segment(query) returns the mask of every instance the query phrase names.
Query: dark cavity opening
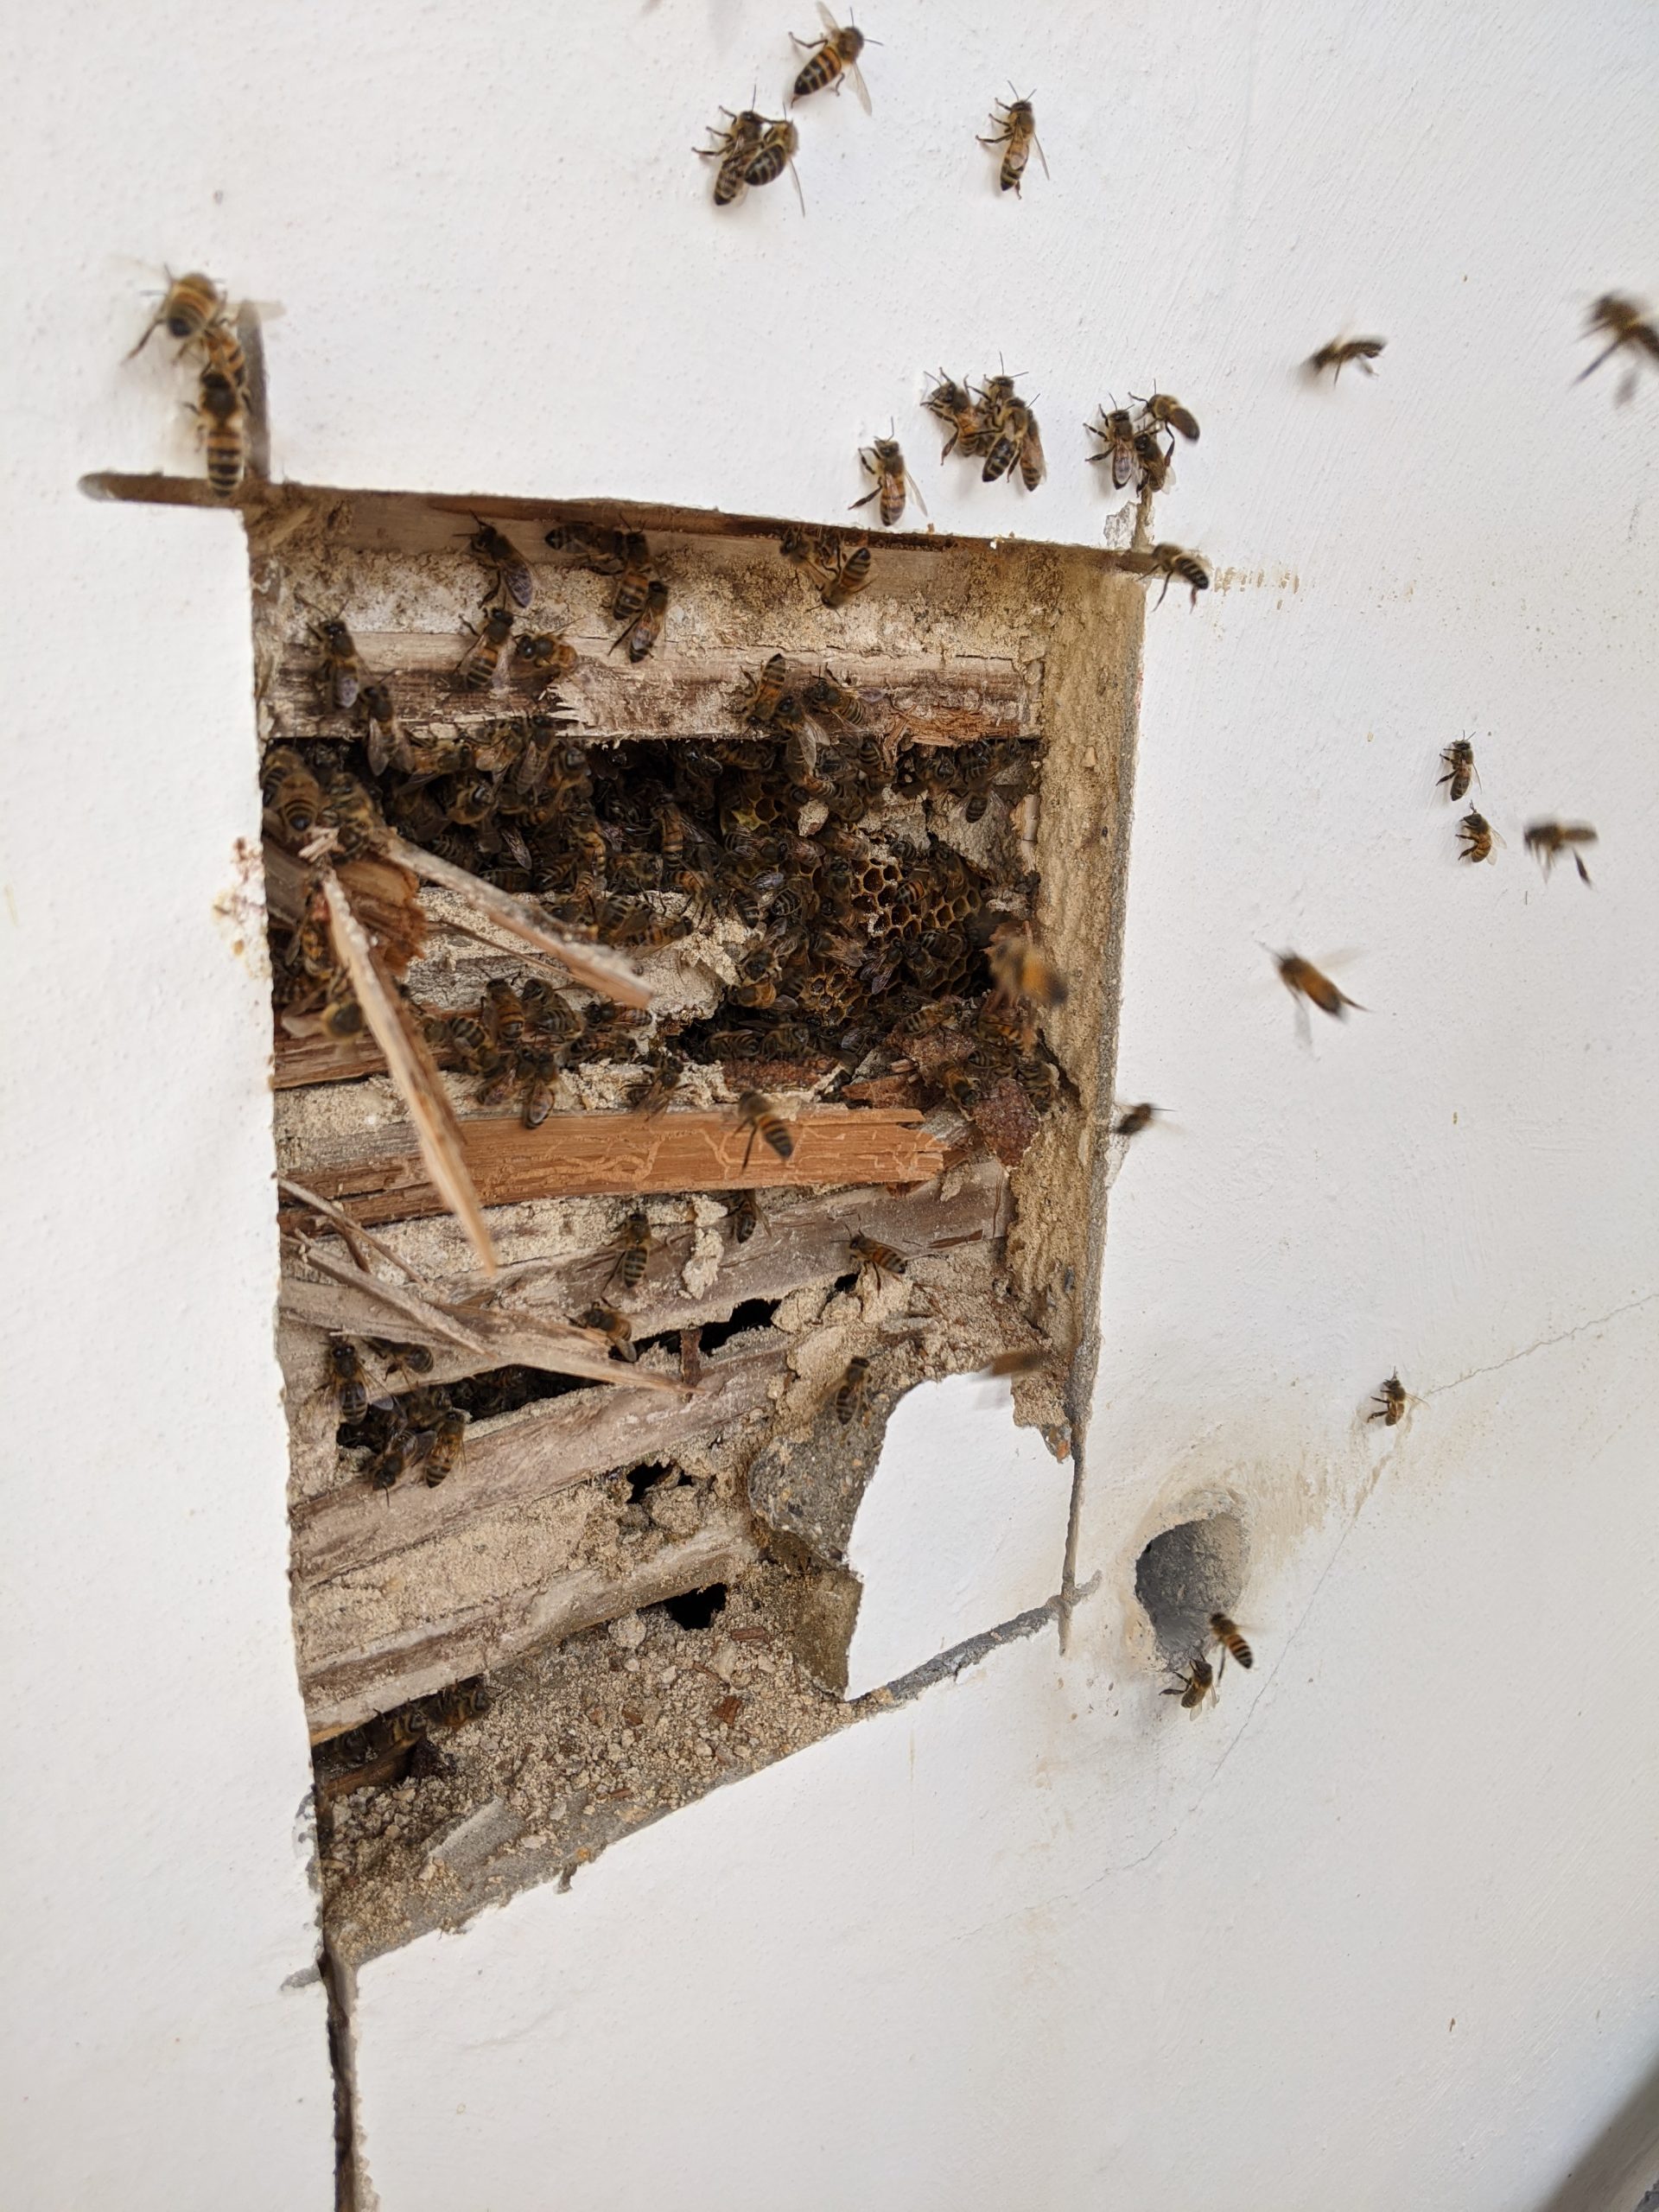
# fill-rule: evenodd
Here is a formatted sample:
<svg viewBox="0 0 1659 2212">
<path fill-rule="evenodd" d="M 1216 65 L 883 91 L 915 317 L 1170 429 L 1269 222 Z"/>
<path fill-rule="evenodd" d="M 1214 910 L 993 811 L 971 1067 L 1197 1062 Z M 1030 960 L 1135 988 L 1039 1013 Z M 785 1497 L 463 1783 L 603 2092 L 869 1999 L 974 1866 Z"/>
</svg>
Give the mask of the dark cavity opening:
<svg viewBox="0 0 1659 2212">
<path fill-rule="evenodd" d="M 676 1470 L 664 1462 L 645 1463 L 628 1471 L 625 1478 L 632 1502 L 641 1501 L 647 1491 L 660 1481 L 675 1477 Z"/>
<path fill-rule="evenodd" d="M 1162 1656 L 1168 1666 L 1184 1668 L 1213 1640 L 1208 1621 L 1211 1611 L 1233 1612 L 1243 1584 L 1246 1546 L 1243 1526 L 1236 1516 L 1224 1510 L 1204 1519 L 1179 1523 L 1152 1540 L 1139 1555 L 1135 1575 L 1136 1596 L 1153 1624 Z"/>
<path fill-rule="evenodd" d="M 663 1603 L 663 1611 L 683 1629 L 694 1631 L 707 1629 L 726 1605 L 728 1594 L 727 1585 L 715 1584 L 666 1599 Z"/>
<path fill-rule="evenodd" d="M 762 1299 L 750 1299 L 739 1303 L 727 1320 L 704 1325 L 701 1337 L 701 1350 L 705 1356 L 718 1349 L 736 1334 L 771 1325 L 779 1301 Z"/>
</svg>

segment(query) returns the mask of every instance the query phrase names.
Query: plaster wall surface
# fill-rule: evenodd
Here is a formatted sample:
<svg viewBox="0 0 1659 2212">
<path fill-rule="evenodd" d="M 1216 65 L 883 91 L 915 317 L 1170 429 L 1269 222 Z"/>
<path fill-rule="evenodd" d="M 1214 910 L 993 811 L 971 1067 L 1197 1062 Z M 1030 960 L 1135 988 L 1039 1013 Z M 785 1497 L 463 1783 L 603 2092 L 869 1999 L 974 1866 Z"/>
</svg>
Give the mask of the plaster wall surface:
<svg viewBox="0 0 1659 2212">
<path fill-rule="evenodd" d="M 25 1886 L 19 2059 L 29 2204 L 95 2204 L 118 2155 L 126 2202 L 207 2203 L 213 2157 L 275 2204 L 326 2204 L 327 2116 L 316 1991 L 280 1987 L 307 1961 L 302 1735 L 282 1616 L 281 1462 L 258 986 L 207 918 L 255 821 L 242 553 L 226 521 L 93 507 L 73 488 L 83 470 L 194 465 L 164 347 L 119 367 L 156 263 L 203 267 L 284 311 L 268 327 L 276 467 L 305 481 L 554 498 L 605 494 L 839 520 L 861 486 L 852 449 L 895 416 L 940 527 L 1097 542 L 1107 505 L 1078 425 L 1154 376 L 1203 420 L 1157 521 L 1218 567 L 1197 613 L 1173 596 L 1149 621 L 1120 1031 L 1120 1091 L 1173 1109 L 1132 1147 L 1111 1192 L 1098 1387 L 1087 1451 L 1070 1648 L 1044 1636 L 619 1846 L 575 1880 L 365 1969 L 357 2035 L 363 2149 L 383 2212 L 541 2205 L 1057 2206 L 1103 2193 L 1165 2208 L 1599 2208 L 1609 2128 L 1637 2127 L 1659 2039 L 1659 1872 L 1647 1665 L 1659 1522 L 1654 1492 L 1654 686 L 1657 383 L 1618 410 L 1609 372 L 1574 390 L 1586 301 L 1609 286 L 1659 296 L 1659 39 L 1643 6 L 1243 5 L 885 6 L 868 61 L 877 113 L 820 99 L 801 113 L 804 222 L 783 185 L 718 220 L 689 149 L 715 111 L 785 77 L 786 10 L 734 0 L 642 8 L 149 10 L 141 22 L 74 2 L 30 25 L 12 73 L 8 600 L 37 719 L 10 734 L 7 878 L 15 1176 L 29 1274 L 11 1284 L 20 1641 L 32 1685 L 10 1763 Z M 1243 1511 L 1256 1669 L 1191 1722 L 1166 1700 L 1132 1590 L 1139 1545 L 1175 1518 L 1224 1503 Z M 1001 353 L 1039 395 L 1052 480 L 1034 499 L 933 467 L 915 398 L 931 368 L 979 373 Z M 1006 79 L 1035 89 L 1052 176 L 1000 200 L 972 136 Z M 1258 940 L 1328 957 L 1366 1011 L 1304 1049 Z M 1435 756 L 1472 730 L 1499 864 L 1459 868 Z M 1544 812 L 1598 823 L 1594 892 L 1531 869 L 1520 831 Z M 1378 377 L 1310 391 L 1294 365 L 1344 326 L 1388 336 Z M 1364 1424 L 1368 1395 L 1395 1363 L 1421 1402 L 1399 1431 Z M 69 610 L 64 650 L 40 650 L 48 598 Z M 73 985 L 98 1025 L 43 1019 Z"/>
</svg>

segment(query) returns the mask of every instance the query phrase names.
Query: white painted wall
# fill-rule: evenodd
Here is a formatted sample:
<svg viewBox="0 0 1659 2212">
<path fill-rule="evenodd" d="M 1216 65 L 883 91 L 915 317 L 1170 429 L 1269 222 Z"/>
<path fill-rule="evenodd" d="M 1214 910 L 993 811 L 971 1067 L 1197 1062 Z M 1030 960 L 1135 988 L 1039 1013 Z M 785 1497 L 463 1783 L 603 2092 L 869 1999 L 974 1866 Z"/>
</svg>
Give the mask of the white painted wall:
<svg viewBox="0 0 1659 2212">
<path fill-rule="evenodd" d="M 281 1623 L 280 1439 L 270 1352 L 257 988 L 205 921 L 253 808 L 244 677 L 227 672 L 243 582 L 228 526 L 78 502 L 81 469 L 153 466 L 181 434 L 162 354 L 122 371 L 140 261 L 204 265 L 286 310 L 270 334 L 279 462 L 309 480 L 540 495 L 626 494 L 836 518 L 861 488 L 851 448 L 893 414 L 923 461 L 922 376 L 1008 359 L 1039 393 L 1053 479 L 1037 499 L 921 468 L 941 526 L 1095 538 L 1105 505 L 1076 424 L 1154 374 L 1204 420 L 1160 521 L 1226 572 L 1196 615 L 1172 599 L 1151 624 L 1135 830 L 1121 1081 L 1178 1116 L 1137 1143 L 1115 1189 L 1080 1572 L 1103 1574 L 1063 1661 L 1046 1639 L 643 1834 L 577 1880 L 366 1972 L 360 2057 L 367 2159 L 385 2212 L 539 2204 L 963 2208 L 1095 2200 L 1265 2212 L 1627 2204 L 1587 2176 L 1620 2114 L 1637 2132 L 1659 2033 L 1653 1707 L 1643 1690 L 1659 1529 L 1654 1489 L 1655 503 L 1659 383 L 1617 411 L 1608 377 L 1573 390 L 1585 301 L 1608 284 L 1657 296 L 1659 29 L 1637 0 L 1511 9 L 1274 0 L 1026 7 L 871 0 L 873 120 L 846 99 L 803 113 L 804 223 L 784 186 L 717 221 L 688 149 L 715 109 L 783 74 L 791 10 L 741 0 L 650 5 L 115 12 L 74 1 L 32 23 L 14 86 L 8 477 L 39 719 L 8 768 L 11 1067 L 32 1079 L 4 1154 L 22 1190 L 10 1427 L 27 1663 L 43 1682 L 10 1759 L 26 1971 L 16 1983 L 29 2204 L 96 2204 L 118 2145 L 126 2202 L 209 2202 L 212 2161 L 287 2206 L 327 2202 L 315 1991 L 278 1994 L 308 1940 L 292 1830 L 303 1754 Z M 1257 1670 L 1192 1723 L 1159 1697 L 1128 1597 L 1135 1550 L 1188 1501 L 1231 1496 L 1251 1521 Z M 1255 940 L 1363 952 L 1344 977 L 1369 1010 L 1305 1053 Z M 1005 79 L 1036 87 L 1052 179 L 999 200 L 970 137 Z M 1433 763 L 1460 728 L 1477 732 L 1499 867 L 1459 870 Z M 1595 893 L 1530 872 L 1519 830 L 1545 810 L 1599 823 Z M 1389 337 L 1378 378 L 1310 393 L 1293 365 L 1346 322 Z M 1424 1403 L 1389 1437 L 1358 1417 L 1395 1362 Z M 99 1012 L 98 1036 L 41 1014 L 74 978 Z M 47 600 L 65 610 L 66 650 L 41 652 Z"/>
</svg>

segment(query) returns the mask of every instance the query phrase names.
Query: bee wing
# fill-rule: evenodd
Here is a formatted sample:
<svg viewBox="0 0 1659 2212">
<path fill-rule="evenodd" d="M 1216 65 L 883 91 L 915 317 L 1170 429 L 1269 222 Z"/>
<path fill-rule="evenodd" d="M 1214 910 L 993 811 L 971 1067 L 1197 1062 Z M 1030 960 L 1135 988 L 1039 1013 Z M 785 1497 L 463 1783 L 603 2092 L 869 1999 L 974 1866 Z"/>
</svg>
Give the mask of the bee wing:
<svg viewBox="0 0 1659 2212">
<path fill-rule="evenodd" d="M 911 497 L 914 498 L 918 505 L 925 515 L 928 512 L 925 500 L 913 477 L 906 468 L 904 473 L 904 481 Z"/>
<path fill-rule="evenodd" d="M 861 104 L 867 114 L 873 114 L 873 107 L 870 95 L 858 64 L 855 61 L 849 65 L 848 71 Z"/>
<path fill-rule="evenodd" d="M 817 11 L 827 37 L 833 39 L 838 36 L 842 28 L 823 0 L 817 0 Z"/>
<path fill-rule="evenodd" d="M 1051 173 L 1040 142 L 1033 130 L 1032 143 L 1042 164 L 1046 176 L 1049 176 Z"/>
</svg>

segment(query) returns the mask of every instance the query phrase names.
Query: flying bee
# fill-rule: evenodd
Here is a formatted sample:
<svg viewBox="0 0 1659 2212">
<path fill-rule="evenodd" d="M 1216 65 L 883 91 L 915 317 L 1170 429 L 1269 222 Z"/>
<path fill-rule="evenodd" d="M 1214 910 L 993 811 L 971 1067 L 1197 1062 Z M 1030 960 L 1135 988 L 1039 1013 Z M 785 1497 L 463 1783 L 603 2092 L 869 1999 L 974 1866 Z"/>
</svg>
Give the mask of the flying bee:
<svg viewBox="0 0 1659 2212">
<path fill-rule="evenodd" d="M 622 547 L 622 569 L 618 577 L 611 607 L 613 620 L 631 623 L 645 607 L 651 581 L 649 543 L 645 535 L 636 531 L 624 533 Z"/>
<path fill-rule="evenodd" d="M 924 407 L 950 426 L 950 435 L 942 451 L 942 461 L 958 448 L 969 456 L 983 454 L 991 440 L 983 410 L 966 387 L 940 372 L 938 382 L 923 401 Z"/>
<path fill-rule="evenodd" d="M 504 534 L 474 514 L 477 529 L 469 539 L 469 550 L 491 575 L 491 582 L 485 594 L 485 602 L 498 594 L 523 610 L 529 607 L 534 587 L 529 563 Z"/>
<path fill-rule="evenodd" d="M 995 127 L 993 136 L 979 137 L 980 143 L 993 149 L 1002 144 L 1006 149 L 1001 159 L 999 182 L 1002 193 L 1011 188 L 1021 194 L 1023 177 L 1032 149 L 1035 149 L 1047 175 L 1047 162 L 1036 136 L 1033 99 L 1017 95 L 1010 104 L 995 101 L 991 119 Z"/>
<path fill-rule="evenodd" d="M 860 461 L 867 474 L 875 479 L 874 489 L 850 505 L 854 511 L 879 499 L 878 513 L 883 527 L 893 527 L 903 518 L 907 492 L 914 495 L 925 515 L 927 512 L 919 491 L 906 470 L 901 448 L 891 431 L 887 439 L 876 439 L 870 448 L 860 448 Z"/>
<path fill-rule="evenodd" d="M 323 797 L 320 783 L 299 754 L 289 747 L 278 746 L 265 756 L 261 778 L 267 808 L 275 816 L 288 836 L 297 841 L 305 837 L 315 825 L 323 810 Z"/>
<path fill-rule="evenodd" d="M 348 711 L 357 701 L 365 673 L 351 632 L 344 620 L 330 617 L 313 626 L 314 632 L 321 640 L 321 656 L 318 671 L 326 705 L 342 712 Z"/>
<path fill-rule="evenodd" d="M 872 111 L 869 94 L 857 64 L 866 41 L 864 34 L 854 26 L 841 27 L 823 1 L 818 0 L 818 13 L 826 35 L 818 41 L 791 37 L 796 46 L 810 49 L 810 55 L 796 77 L 791 94 L 791 103 L 833 86 L 838 94 L 843 79 L 850 76 L 861 105 L 868 114 Z"/>
<path fill-rule="evenodd" d="M 1462 817 L 1458 829 L 1458 835 L 1461 842 L 1460 860 L 1472 863 L 1493 860 L 1496 856 L 1493 851 L 1495 834 L 1486 818 L 1477 810 L 1472 809 Z"/>
<path fill-rule="evenodd" d="M 1408 1400 L 1405 1389 L 1395 1370 L 1373 1395 L 1377 1408 L 1367 1417 L 1371 1421 L 1381 1420 L 1388 1426 L 1395 1426 L 1403 1419 Z"/>
<path fill-rule="evenodd" d="M 879 1287 L 887 1275 L 903 1277 L 907 1272 L 908 1258 L 893 1248 L 861 1232 L 849 1236 L 849 1249 L 863 1267 L 868 1268 L 875 1274 Z"/>
<path fill-rule="evenodd" d="M 468 1416 L 463 1410 L 449 1405 L 439 1414 L 424 1460 L 423 1471 L 425 1484 L 436 1488 L 461 1461 Z"/>
<path fill-rule="evenodd" d="M 1305 1001 L 1335 1019 L 1344 1019 L 1344 1009 L 1367 1010 L 1347 996 L 1313 964 L 1292 952 L 1271 953 L 1282 981 L 1301 1012 Z"/>
<path fill-rule="evenodd" d="M 839 609 L 867 587 L 870 579 L 872 562 L 871 549 L 867 542 L 861 542 L 849 551 L 844 547 L 837 547 L 836 572 L 821 594 L 822 602 L 827 608 Z"/>
<path fill-rule="evenodd" d="M 868 1357 L 860 1356 L 849 1361 L 838 1387 L 834 1402 L 835 1417 L 842 1427 L 849 1426 L 855 1418 L 865 1419 L 868 1413 L 868 1377 L 871 1363 Z"/>
<path fill-rule="evenodd" d="M 606 1288 L 620 1276 L 623 1291 L 631 1294 L 637 1289 L 645 1275 L 652 1251 L 657 1247 L 647 1215 L 641 1210 L 636 1210 L 625 1219 L 620 1231 L 617 1258 L 606 1280 Z"/>
<path fill-rule="evenodd" d="M 734 709 L 747 723 L 761 728 L 770 726 L 787 688 L 788 670 L 785 657 L 780 652 L 774 652 L 757 672 L 747 676 L 734 701 Z"/>
<path fill-rule="evenodd" d="M 130 359 L 142 351 L 156 327 L 164 327 L 169 335 L 182 343 L 201 339 L 207 330 L 224 315 L 226 303 L 223 294 L 211 278 L 200 272 L 191 272 L 175 279 L 169 276 L 168 286 L 156 313 L 126 359 Z"/>
<path fill-rule="evenodd" d="M 1087 431 L 1101 442 L 1102 450 L 1088 457 L 1091 464 L 1110 461 L 1113 485 L 1121 490 L 1129 484 L 1138 470 L 1134 417 L 1128 410 L 1115 408 L 1109 411 L 1098 410 L 1099 421 L 1084 425 Z"/>
<path fill-rule="evenodd" d="M 1123 573 L 1147 577 L 1160 575 L 1164 581 L 1156 605 L 1160 605 L 1172 581 L 1179 580 L 1190 587 L 1194 607 L 1198 592 L 1211 588 L 1211 575 L 1201 557 L 1178 545 L 1163 542 L 1148 550 L 1132 549 L 1107 554 L 1106 560 Z"/>
<path fill-rule="evenodd" d="M 783 1162 L 791 1160 L 795 1144 L 789 1125 L 777 1110 L 777 1101 L 764 1094 L 750 1091 L 741 1095 L 737 1103 L 740 1127 L 748 1129 L 748 1140 L 741 1166 L 747 1171 L 756 1138 L 762 1140 Z"/>
<path fill-rule="evenodd" d="M 660 579 L 653 577 L 648 582 L 645 604 L 641 612 L 631 620 L 613 642 L 610 652 L 626 644 L 630 662 L 637 664 L 650 654 L 660 638 L 669 597 L 668 586 Z"/>
<path fill-rule="evenodd" d="M 613 1306 L 601 1301 L 596 1301 L 578 1318 L 576 1325 L 595 1331 L 607 1338 L 612 1351 L 627 1361 L 636 1361 L 639 1354 L 632 1341 L 632 1325 L 628 1319 Z"/>
<path fill-rule="evenodd" d="M 366 1383 L 359 1355 L 355 1345 L 344 1337 L 337 1335 L 329 1338 L 327 1347 L 328 1376 L 338 1401 L 341 1419 L 348 1422 L 360 1420 L 367 1410 L 368 1400 Z"/>
<path fill-rule="evenodd" d="M 497 682 L 503 654 L 512 631 L 514 616 L 506 607 L 496 606 L 486 609 L 482 626 L 472 632 L 472 639 L 454 671 L 454 680 L 461 689 L 480 692 L 492 690 Z"/>
<path fill-rule="evenodd" d="M 715 143 L 712 147 L 694 149 L 700 157 L 717 162 L 714 194 L 715 206 L 731 205 L 741 197 L 745 188 L 744 172 L 767 126 L 767 119 L 753 109 L 734 113 L 721 108 L 721 112 L 728 118 L 727 128 L 709 127 Z"/>
<path fill-rule="evenodd" d="M 246 466 L 248 448 L 247 420 L 241 393 L 232 378 L 212 365 L 200 373 L 196 413 L 199 432 L 205 444 L 207 478 L 213 491 L 222 499 L 231 497 L 241 484 Z"/>
<path fill-rule="evenodd" d="M 577 666 L 579 657 L 575 650 L 560 632 L 522 632 L 515 641 L 514 660 L 536 673 L 545 674 L 550 681 L 568 674 Z"/>
<path fill-rule="evenodd" d="M 1188 1672 L 1184 1675 L 1176 1669 L 1176 1686 L 1163 1691 L 1164 1695 L 1179 1695 L 1182 1707 L 1195 1713 L 1215 1688 L 1215 1672 L 1207 1660 L 1200 1654 L 1194 1654 Z"/>
<path fill-rule="evenodd" d="M 1309 357 L 1304 366 L 1309 375 L 1315 378 L 1328 368 L 1333 371 L 1333 382 L 1338 378 L 1342 367 L 1351 361 L 1356 362 L 1367 376 L 1376 373 L 1369 365 L 1384 349 L 1387 340 L 1376 338 L 1361 338 L 1331 341 Z"/>
<path fill-rule="evenodd" d="M 1191 411 L 1172 395 L 1156 392 L 1142 401 L 1131 393 L 1131 398 L 1143 409 L 1147 420 L 1169 436 L 1172 449 L 1174 432 L 1189 442 L 1198 442 L 1200 434 L 1198 423 Z"/>
<path fill-rule="evenodd" d="M 1599 296 L 1590 309 L 1586 335 L 1608 337 L 1610 342 L 1574 381 L 1581 381 L 1618 351 L 1626 347 L 1631 350 L 1632 365 L 1618 388 L 1615 404 L 1625 404 L 1634 392 L 1637 363 L 1644 353 L 1654 363 L 1659 363 L 1659 330 L 1644 315 L 1640 304 L 1624 296 L 1611 293 Z"/>
<path fill-rule="evenodd" d="M 1058 1007 L 1067 997 L 1067 988 L 1063 978 L 1027 932 L 1006 928 L 994 938 L 987 952 L 992 972 L 1000 989 L 1008 997 L 1028 999 L 1046 1007 Z"/>
<path fill-rule="evenodd" d="M 1161 492 L 1166 485 L 1172 456 L 1160 442 L 1154 432 L 1144 429 L 1135 433 L 1132 442 L 1135 462 L 1141 473 L 1143 486 L 1153 493 Z"/>
<path fill-rule="evenodd" d="M 1588 824 L 1541 821 L 1528 825 L 1523 840 L 1526 849 L 1538 857 L 1547 879 L 1557 857 L 1570 851 L 1580 880 L 1588 887 L 1592 882 L 1577 847 L 1598 842 L 1598 832 Z"/>
<path fill-rule="evenodd" d="M 1128 1109 L 1114 1126 L 1113 1135 L 1130 1140 L 1148 1127 L 1152 1122 L 1163 1109 L 1148 1102 L 1142 1102 Z"/>
<path fill-rule="evenodd" d="M 1461 737 L 1441 750 L 1440 760 L 1447 772 L 1438 779 L 1439 784 L 1448 787 L 1448 798 L 1452 803 L 1460 802 L 1467 793 L 1472 778 L 1476 778 L 1475 758 L 1472 744 L 1468 739 Z"/>
<path fill-rule="evenodd" d="M 1224 1652 L 1217 1678 L 1224 1672 L 1227 1658 L 1230 1655 L 1239 1666 L 1248 1670 L 1253 1667 L 1254 1656 L 1251 1647 L 1230 1618 L 1217 1611 L 1209 1616 L 1209 1626 Z"/>
</svg>

